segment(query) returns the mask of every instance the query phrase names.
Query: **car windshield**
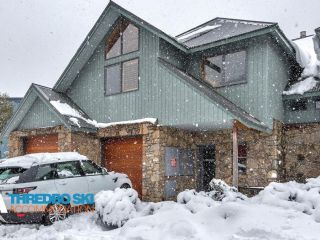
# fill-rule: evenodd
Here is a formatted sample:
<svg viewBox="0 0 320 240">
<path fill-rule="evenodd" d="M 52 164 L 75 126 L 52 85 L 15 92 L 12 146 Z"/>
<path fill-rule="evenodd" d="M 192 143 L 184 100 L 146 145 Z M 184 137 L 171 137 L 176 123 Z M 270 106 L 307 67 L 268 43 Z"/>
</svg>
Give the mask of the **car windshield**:
<svg viewBox="0 0 320 240">
<path fill-rule="evenodd" d="M 0 183 L 8 182 L 13 183 L 16 181 L 14 180 L 18 180 L 20 174 L 27 170 L 25 168 L 17 167 L 3 167 L 5 168 L 0 168 Z M 15 181 L 10 181 L 13 180 Z"/>
</svg>

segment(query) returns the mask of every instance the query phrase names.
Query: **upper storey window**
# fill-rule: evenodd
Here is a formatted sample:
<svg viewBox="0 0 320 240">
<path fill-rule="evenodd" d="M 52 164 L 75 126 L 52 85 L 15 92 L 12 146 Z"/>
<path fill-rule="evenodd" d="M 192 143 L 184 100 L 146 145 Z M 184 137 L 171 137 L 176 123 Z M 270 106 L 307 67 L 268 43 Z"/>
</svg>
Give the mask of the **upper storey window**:
<svg viewBox="0 0 320 240">
<path fill-rule="evenodd" d="M 238 51 L 232 53 L 205 58 L 203 64 L 203 79 L 215 87 L 230 85 L 240 83 L 246 82 L 246 70 L 247 66 L 246 62 L 246 51 Z"/>
<path fill-rule="evenodd" d="M 106 41 L 105 56 L 105 69 L 104 73 L 105 81 L 105 94 L 110 95 L 122 93 L 137 90 L 139 83 L 139 56 L 138 52 L 139 48 L 139 29 L 134 25 L 124 19 L 120 19 L 117 23 L 108 37 Z M 122 57 L 125 53 L 127 55 Z"/>
<path fill-rule="evenodd" d="M 120 21 L 113 30 L 106 42 L 106 59 L 108 59 L 119 56 L 123 54 L 124 54 L 136 51 L 139 49 L 139 29 L 135 26 L 124 19 L 121 19 Z"/>
</svg>

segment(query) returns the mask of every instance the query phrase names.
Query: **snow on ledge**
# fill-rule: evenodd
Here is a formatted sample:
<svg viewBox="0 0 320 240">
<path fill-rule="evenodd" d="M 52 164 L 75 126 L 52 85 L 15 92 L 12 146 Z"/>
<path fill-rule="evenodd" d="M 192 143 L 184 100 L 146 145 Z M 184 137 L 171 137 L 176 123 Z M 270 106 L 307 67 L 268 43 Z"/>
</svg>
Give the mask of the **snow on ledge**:
<svg viewBox="0 0 320 240">
<path fill-rule="evenodd" d="M 81 124 L 79 123 L 79 119 L 83 120 L 89 124 L 97 128 L 106 128 L 112 126 L 119 125 L 132 124 L 143 123 L 147 123 L 156 124 L 157 120 L 157 118 L 147 118 L 132 120 L 116 122 L 106 123 L 99 123 L 95 120 L 89 119 L 83 117 L 83 113 L 81 113 L 77 110 L 73 108 L 69 105 L 67 103 L 63 103 L 59 100 L 57 101 L 50 101 L 51 104 L 55 107 L 57 111 L 63 115 L 68 116 L 70 121 L 72 122 L 80 128 L 81 128 Z"/>
<path fill-rule="evenodd" d="M 306 92 L 309 91 L 315 87 L 317 87 L 316 86 L 318 82 L 312 77 L 308 77 L 302 81 L 296 83 L 292 85 L 288 91 L 284 91 L 283 94 L 285 95 L 289 95 L 298 94 L 302 95 Z"/>
<path fill-rule="evenodd" d="M 117 125 L 135 124 L 140 123 L 147 123 L 156 124 L 157 120 L 157 118 L 145 118 L 141 119 L 125 121 L 116 122 L 106 123 L 96 123 L 96 127 L 100 128 L 104 128 Z"/>
</svg>

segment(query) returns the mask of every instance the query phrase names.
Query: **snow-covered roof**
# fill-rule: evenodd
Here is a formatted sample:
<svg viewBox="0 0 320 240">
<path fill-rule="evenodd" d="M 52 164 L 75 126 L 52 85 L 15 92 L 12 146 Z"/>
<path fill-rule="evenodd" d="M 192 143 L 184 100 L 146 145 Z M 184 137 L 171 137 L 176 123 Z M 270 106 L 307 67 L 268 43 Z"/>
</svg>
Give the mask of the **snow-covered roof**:
<svg viewBox="0 0 320 240">
<path fill-rule="evenodd" d="M 315 51 L 314 40 L 314 36 L 309 36 L 307 37 L 298 39 L 293 41 L 293 46 L 295 47 L 296 53 L 296 57 L 297 61 L 304 70 L 301 76 L 301 77 L 318 76 L 319 76 L 319 71 L 320 63 L 318 59 L 317 60 L 317 55 Z"/>
<path fill-rule="evenodd" d="M 51 163 L 68 161 L 81 160 L 87 160 L 88 158 L 76 152 L 62 152 L 58 153 L 39 153 L 26 155 L 12 158 L 9 158 L 4 161 L 0 163 L 0 168 L 7 167 L 15 167 L 30 168 L 32 165 L 37 164 L 46 164 Z"/>
<path fill-rule="evenodd" d="M 320 62 L 317 57 L 315 43 L 317 42 L 314 35 L 303 38 L 293 40 L 293 45 L 296 51 L 296 59 L 297 61 L 303 69 L 303 71 L 300 77 L 298 82 L 292 85 L 287 87 L 287 89 L 282 93 L 285 95 L 291 95 L 298 94 L 302 95 L 307 92 L 311 92 L 319 90 L 320 84 Z"/>
<path fill-rule="evenodd" d="M 319 81 L 316 81 L 314 77 L 309 77 L 307 78 L 292 85 L 291 85 L 289 89 L 283 92 L 284 95 L 289 95 L 298 94 L 302 95 L 307 92 L 313 90 L 319 83 Z"/>
<path fill-rule="evenodd" d="M 195 47 L 225 39 L 254 31 L 266 28 L 276 24 L 274 23 L 253 21 L 222 18 L 218 17 L 188 31 L 179 35 L 175 37 L 179 42 L 185 45 L 190 48 Z"/>
</svg>

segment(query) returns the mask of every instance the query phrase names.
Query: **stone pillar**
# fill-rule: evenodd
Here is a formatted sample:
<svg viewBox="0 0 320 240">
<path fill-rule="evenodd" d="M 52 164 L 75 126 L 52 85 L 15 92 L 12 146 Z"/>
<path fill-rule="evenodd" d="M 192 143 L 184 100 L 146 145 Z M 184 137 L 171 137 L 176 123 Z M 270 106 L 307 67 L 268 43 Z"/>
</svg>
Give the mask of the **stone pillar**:
<svg viewBox="0 0 320 240">
<path fill-rule="evenodd" d="M 23 138 L 18 135 L 20 134 L 16 133 L 12 133 L 11 135 L 10 133 L 8 145 L 9 151 L 9 157 L 15 157 L 20 156 L 24 154 L 24 145 Z"/>
</svg>

